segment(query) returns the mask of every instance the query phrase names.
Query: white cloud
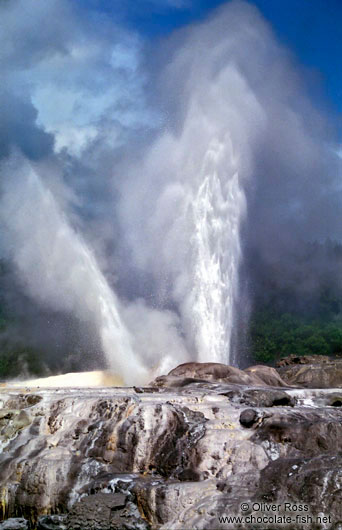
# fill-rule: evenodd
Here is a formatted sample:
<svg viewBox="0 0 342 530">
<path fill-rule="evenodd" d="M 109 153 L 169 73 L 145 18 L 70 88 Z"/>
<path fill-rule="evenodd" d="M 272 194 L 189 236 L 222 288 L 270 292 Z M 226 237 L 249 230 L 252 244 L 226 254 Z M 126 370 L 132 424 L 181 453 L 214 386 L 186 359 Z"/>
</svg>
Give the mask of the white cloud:
<svg viewBox="0 0 342 530">
<path fill-rule="evenodd" d="M 78 12 L 71 2 L 63 0 L 46 1 L 21 0 L 17 2 L 9 2 L 9 9 L 2 9 L 2 24 L 6 29 L 6 42 L 0 41 L 0 59 L 3 71 L 7 72 L 8 82 L 18 95 L 28 94 L 38 112 L 37 124 L 55 136 L 55 147 L 57 152 L 65 147 L 73 156 L 80 156 L 89 144 L 101 135 L 102 124 L 106 123 L 106 134 L 110 136 L 110 146 L 120 141 L 120 128 L 134 128 L 153 123 L 153 118 L 146 108 L 144 92 L 145 77 L 140 68 L 143 43 L 137 35 L 122 29 L 109 19 L 93 19 L 90 24 L 83 12 Z M 47 31 L 51 38 L 47 43 Z M 27 57 L 26 61 L 22 61 L 22 56 Z M 109 126 L 111 122 L 112 134 Z"/>
</svg>

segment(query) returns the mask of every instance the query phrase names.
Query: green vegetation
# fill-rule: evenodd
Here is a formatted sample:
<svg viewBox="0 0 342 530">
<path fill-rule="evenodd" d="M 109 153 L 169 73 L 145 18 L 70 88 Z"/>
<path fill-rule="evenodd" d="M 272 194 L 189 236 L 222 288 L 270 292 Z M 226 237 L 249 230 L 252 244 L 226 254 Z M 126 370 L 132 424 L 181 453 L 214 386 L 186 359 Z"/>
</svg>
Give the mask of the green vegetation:
<svg viewBox="0 0 342 530">
<path fill-rule="evenodd" d="M 263 271 L 258 277 L 254 307 L 251 317 L 249 337 L 253 356 L 256 361 L 270 363 L 281 357 L 292 354 L 301 356 L 314 354 L 338 356 L 342 355 L 342 245 L 329 241 L 323 243 L 308 244 L 297 253 L 285 257 L 277 263 L 257 263 L 256 266 Z"/>
<path fill-rule="evenodd" d="M 39 352 L 29 347 L 16 347 L 12 345 L 2 349 L 0 356 L 0 380 L 5 379 L 11 379 L 23 374 L 38 375 L 36 376 L 43 374 L 44 369 Z"/>
<path fill-rule="evenodd" d="M 8 267 L 0 259 L 0 381 L 7 379 L 14 378 L 20 375 L 28 374 L 33 375 L 39 375 L 43 374 L 45 369 L 42 357 L 42 352 L 22 343 L 18 337 L 16 331 L 16 317 L 8 307 L 3 293 L 8 279 Z"/>
<path fill-rule="evenodd" d="M 318 320 L 307 320 L 303 317 L 287 313 L 276 315 L 266 312 L 253 315 L 250 331 L 251 342 L 255 360 L 266 363 L 274 361 L 278 358 L 292 354 L 300 356 L 316 354 L 325 355 L 342 355 L 342 322 L 326 322 Z"/>
</svg>

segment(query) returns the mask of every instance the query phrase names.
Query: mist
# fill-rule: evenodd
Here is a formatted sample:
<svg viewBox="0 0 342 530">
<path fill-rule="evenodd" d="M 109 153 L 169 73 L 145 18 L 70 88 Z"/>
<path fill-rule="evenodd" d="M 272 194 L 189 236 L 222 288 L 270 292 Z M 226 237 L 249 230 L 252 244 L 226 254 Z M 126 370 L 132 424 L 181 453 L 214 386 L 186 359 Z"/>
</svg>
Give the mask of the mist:
<svg viewBox="0 0 342 530">
<path fill-rule="evenodd" d="M 306 240 L 323 239 L 329 235 L 341 240 L 340 160 L 332 120 L 310 100 L 306 73 L 287 50 L 276 41 L 271 29 L 254 7 L 244 2 L 228 2 L 205 20 L 176 31 L 153 47 L 133 33 L 106 20 L 86 21 L 68 1 L 45 3 L 52 39 L 47 45 L 45 33 L 36 36 L 30 62 L 31 82 L 27 83 L 28 67 L 4 47 L 0 61 L 13 89 L 0 95 L 10 112 L 6 118 L 6 135 L 0 131 L 1 181 L 1 255 L 14 266 L 20 287 L 39 312 L 54 311 L 73 316 L 92 331 L 94 342 L 105 356 L 106 364 L 128 384 L 147 382 L 152 372 L 162 373 L 187 360 L 222 362 L 239 366 L 244 364 L 245 342 L 254 289 L 264 265 L 280 258 L 291 265 L 291 252 Z M 10 2 L 0 8 L 5 21 L 11 21 L 12 40 L 20 30 L 24 45 L 40 21 L 33 15 L 22 23 L 23 2 Z M 40 340 L 48 350 L 51 340 L 42 328 Z M 63 75 L 70 68 L 70 79 Z"/>
</svg>

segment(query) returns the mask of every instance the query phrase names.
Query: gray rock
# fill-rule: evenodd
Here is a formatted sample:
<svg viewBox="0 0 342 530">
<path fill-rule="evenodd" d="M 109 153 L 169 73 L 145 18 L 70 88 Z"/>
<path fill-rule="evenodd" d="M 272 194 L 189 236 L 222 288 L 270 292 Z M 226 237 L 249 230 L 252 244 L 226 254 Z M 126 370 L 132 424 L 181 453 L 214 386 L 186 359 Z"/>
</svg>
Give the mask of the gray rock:
<svg viewBox="0 0 342 530">
<path fill-rule="evenodd" d="M 67 530 L 66 521 L 66 515 L 48 515 L 46 516 L 38 517 L 37 530 Z"/>
<path fill-rule="evenodd" d="M 244 370 L 244 372 L 253 377 L 257 377 L 260 380 L 266 385 L 268 386 L 281 387 L 285 387 L 289 386 L 280 376 L 276 369 L 268 366 L 262 365 L 255 365 L 257 366 L 252 366 Z"/>
<path fill-rule="evenodd" d="M 150 385 L 156 388 L 181 388 L 194 383 L 209 382 L 215 382 L 239 384 L 245 385 L 285 387 L 289 386 L 280 376 L 278 372 L 273 368 L 261 365 L 253 366 L 245 370 L 241 370 L 237 368 L 220 363 L 204 363 L 189 362 L 180 365 L 170 371 L 168 375 L 158 376 Z"/>
<path fill-rule="evenodd" d="M 240 397 L 241 403 L 245 403 L 251 406 L 256 407 L 285 407 L 294 406 L 295 402 L 295 398 L 286 392 L 281 390 L 270 388 L 265 388 L 263 389 L 249 389 L 242 392 Z"/>
<path fill-rule="evenodd" d="M 281 358 L 276 364 L 277 368 L 291 365 L 306 364 L 316 364 L 321 365 L 325 363 L 330 363 L 332 359 L 328 356 L 318 355 L 304 355 L 300 356 L 296 355 L 291 355 Z"/>
<path fill-rule="evenodd" d="M 258 414 L 255 410 L 251 409 L 246 409 L 240 413 L 240 424 L 245 427 L 248 428 L 252 427 L 256 422 L 258 418 Z"/>
<path fill-rule="evenodd" d="M 315 361 L 314 356 L 303 358 L 295 358 L 292 363 L 284 364 L 277 369 L 280 376 L 290 385 L 308 388 L 342 388 L 342 359 L 335 360 L 327 358 L 322 363 L 312 362 Z M 293 362 L 298 359 L 298 363 Z"/>
<path fill-rule="evenodd" d="M 241 502 L 273 500 L 280 502 L 289 498 L 308 503 L 312 513 L 332 514 L 337 525 L 340 515 L 342 432 L 342 393 L 335 389 L 316 390 L 285 387 L 272 370 L 261 366 L 242 371 L 215 363 L 193 364 L 177 368 L 153 387 L 90 389 L 43 389 L 27 395 L 14 388 L 0 388 L 0 519 L 8 519 L 4 524 L 10 524 L 18 513 L 30 520 L 31 526 L 40 530 L 64 529 L 142 529 L 154 528 L 175 529 L 193 528 L 206 530 L 228 527 L 219 521 L 217 516 L 236 513 Z"/>
<path fill-rule="evenodd" d="M 245 372 L 234 367 L 219 363 L 199 363 L 192 362 L 182 364 L 169 372 L 168 376 L 160 376 L 151 384 L 154 386 L 182 386 L 181 382 L 177 384 L 177 378 L 179 381 L 186 380 L 189 382 L 189 380 L 215 382 L 220 382 L 240 384 L 248 384 L 253 385 L 258 384 L 263 385 L 264 383 L 255 375 L 250 375 Z"/>
<path fill-rule="evenodd" d="M 0 530 L 28 530 L 29 528 L 28 521 L 23 518 L 11 518 L 6 521 L 0 523 Z"/>
<path fill-rule="evenodd" d="M 149 527 L 146 522 L 142 519 L 137 509 L 128 501 L 128 497 L 119 493 L 114 494 L 102 493 L 99 493 L 85 497 L 74 505 L 69 514 L 66 521 L 67 527 L 70 530 L 79 528 L 83 530 L 86 528 L 105 530 L 123 529 L 132 530 L 138 529 L 147 530 Z"/>
</svg>

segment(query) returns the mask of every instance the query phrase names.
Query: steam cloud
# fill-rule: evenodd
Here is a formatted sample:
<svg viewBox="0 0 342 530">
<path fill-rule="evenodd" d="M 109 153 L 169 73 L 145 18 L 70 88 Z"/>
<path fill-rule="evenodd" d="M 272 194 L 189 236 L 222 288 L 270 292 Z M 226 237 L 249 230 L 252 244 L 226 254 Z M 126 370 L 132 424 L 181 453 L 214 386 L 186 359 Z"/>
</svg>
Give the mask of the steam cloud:
<svg viewBox="0 0 342 530">
<path fill-rule="evenodd" d="M 305 93 L 305 85 L 292 58 L 279 44 L 255 8 L 243 2 L 229 2 L 207 20 L 179 31 L 161 43 L 152 60 L 147 59 L 151 51 L 138 37 L 103 19 L 90 22 L 69 1 L 44 0 L 47 30 L 54 40 L 34 31 L 42 12 L 34 7 L 32 0 L 2 4 L 0 9 L 4 27 L 11 28 L 13 43 L 20 31 L 20 46 L 15 57 L 13 48 L 0 45 L 2 70 L 6 69 L 13 89 L 0 95 L 9 110 L 0 137 L 0 155 L 4 160 L 2 171 L 2 255 L 13 260 L 25 291 L 42 308 L 55 308 L 94 324 L 109 365 L 129 383 L 147 380 L 149 370 L 165 371 L 181 361 L 192 360 L 239 363 L 239 339 L 234 333 L 241 318 L 248 325 L 248 302 L 242 307 L 244 296 L 243 256 L 254 246 L 266 261 L 307 237 L 341 236 L 338 215 L 340 159 L 336 155 L 335 139 L 326 118 L 316 111 Z M 29 69 L 32 77 L 27 84 Z"/>
</svg>

